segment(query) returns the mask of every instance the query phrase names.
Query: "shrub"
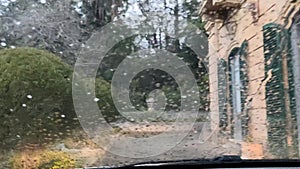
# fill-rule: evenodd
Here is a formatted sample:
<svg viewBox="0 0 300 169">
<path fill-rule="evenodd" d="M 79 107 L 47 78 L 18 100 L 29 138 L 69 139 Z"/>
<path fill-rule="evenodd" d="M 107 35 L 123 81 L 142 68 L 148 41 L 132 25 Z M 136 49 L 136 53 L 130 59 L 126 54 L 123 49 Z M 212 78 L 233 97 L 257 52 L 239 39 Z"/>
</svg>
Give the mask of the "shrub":
<svg viewBox="0 0 300 169">
<path fill-rule="evenodd" d="M 19 48 L 15 49 L 8 49 L 0 50 L 0 122 L 0 141 L 2 145 L 8 148 L 13 146 L 21 140 L 25 143 L 27 142 L 40 143 L 51 141 L 55 139 L 70 135 L 70 130 L 78 129 L 79 123 L 74 109 L 72 97 L 72 70 L 70 66 L 64 63 L 56 56 L 47 52 L 31 48 Z M 108 83 L 101 79 L 96 79 L 97 97 L 101 98 L 102 102 L 99 102 L 100 108 L 105 104 L 105 112 L 109 114 L 115 112 L 110 96 Z"/>
<path fill-rule="evenodd" d="M 38 150 L 40 151 L 30 152 L 21 152 L 14 155 L 10 160 L 10 168 L 15 169 L 25 168 L 40 169 L 71 169 L 75 168 L 76 162 L 75 164 L 75 160 L 70 157 L 67 153 L 58 151 L 42 150 Z"/>
<path fill-rule="evenodd" d="M 38 167 L 38 169 L 70 169 L 75 168 L 75 160 L 71 159 L 70 156 L 63 152 L 55 151 L 49 151 L 45 153 L 41 156 L 40 164 Z"/>
</svg>

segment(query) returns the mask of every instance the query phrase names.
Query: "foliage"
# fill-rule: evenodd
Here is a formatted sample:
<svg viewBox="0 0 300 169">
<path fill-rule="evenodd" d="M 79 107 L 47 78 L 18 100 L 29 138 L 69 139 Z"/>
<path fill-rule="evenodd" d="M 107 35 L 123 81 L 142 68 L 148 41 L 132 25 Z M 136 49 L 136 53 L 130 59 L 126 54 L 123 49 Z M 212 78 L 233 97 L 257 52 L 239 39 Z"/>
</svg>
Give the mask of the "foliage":
<svg viewBox="0 0 300 169">
<path fill-rule="evenodd" d="M 163 86 L 162 88 L 162 92 L 163 90 L 165 94 L 167 99 L 167 107 L 165 108 L 170 109 L 174 109 L 176 110 L 180 108 L 181 104 L 181 100 L 180 89 L 179 90 L 178 86 Z"/>
<path fill-rule="evenodd" d="M 71 72 L 71 68 L 67 65 L 63 63 L 55 56 L 49 53 L 29 48 L 21 48 L 17 49 L 8 49 L 0 50 L 0 80 L 0 118 L 2 122 L 0 129 L 0 139 L 3 145 L 8 145 L 18 141 L 18 138 L 22 138 L 22 140 L 26 140 L 26 138 L 32 138 L 32 140 L 40 141 L 41 138 L 45 139 L 55 137 L 54 134 L 57 133 L 62 132 L 67 129 L 71 129 L 75 121 L 72 119 L 76 117 L 72 110 L 71 83 L 70 78 Z"/>
<path fill-rule="evenodd" d="M 190 0 L 188 1 L 184 1 L 183 4 L 183 10 L 187 17 L 187 20 L 199 28 L 200 30 L 205 31 L 204 25 L 206 25 L 204 24 L 206 23 L 202 22 L 202 20 L 198 13 L 199 0 Z"/>
<path fill-rule="evenodd" d="M 169 80 L 170 76 L 166 74 L 163 74 L 159 71 L 150 71 L 155 78 L 157 83 L 154 83 L 154 85 L 148 84 L 148 82 L 144 83 L 141 79 L 137 78 L 133 79 L 133 80 L 130 86 L 130 98 L 132 103 L 136 108 L 137 110 L 141 110 L 145 111 L 147 106 L 146 101 L 147 96 L 152 90 L 159 89 L 163 91 L 167 100 L 166 111 L 172 110 L 177 111 L 180 109 L 181 103 L 181 95 L 179 87 L 174 79 Z M 194 77 L 197 79 L 197 83 L 199 91 L 200 101 L 200 105 L 199 110 L 202 111 L 208 111 L 209 107 L 209 97 L 208 99 L 209 91 L 209 81 L 208 74 L 204 72 L 200 73 L 202 74 L 197 74 L 194 76 L 198 75 L 200 77 Z M 168 78 L 159 79 L 160 76 L 164 76 Z M 147 74 L 142 72 L 142 76 L 147 76 Z M 150 79 L 149 81 L 152 81 L 149 77 L 145 79 Z M 161 84 L 158 87 L 157 84 Z M 141 77 L 139 76 L 137 75 L 137 77 Z"/>
<path fill-rule="evenodd" d="M 57 151 L 50 151 L 45 153 L 41 156 L 40 166 L 39 164 L 38 168 L 41 169 L 60 169 L 64 168 L 67 169 L 71 169 L 75 167 L 75 161 L 69 157 L 66 153 Z"/>
<path fill-rule="evenodd" d="M 70 3 L 72 0 L 67 0 L 61 1 L 57 0 L 45 1 L 47 3 L 40 3 L 43 1 L 31 0 L 18 0 L 16 1 L 9 1 L 9 5 L 5 6 L 0 6 L 0 12 L 1 16 L 0 23 L 0 42 L 6 42 L 4 46 L 1 45 L 0 48 L 13 47 L 32 47 L 47 50 L 61 57 L 66 63 L 74 64 L 78 52 L 83 42 L 87 40 L 92 32 L 89 27 L 84 27 L 85 19 L 77 15 L 74 8 L 71 7 Z"/>
<path fill-rule="evenodd" d="M 87 22 L 92 25 L 98 26 L 102 26 L 110 22 L 122 12 L 126 11 L 128 9 L 128 5 L 127 0 L 94 0 L 86 1 L 82 0 L 84 8 L 84 12 L 87 17 Z"/>
<path fill-rule="evenodd" d="M 135 39 L 138 36 L 133 36 L 129 38 L 127 38 L 125 39 L 116 44 L 112 49 L 110 49 L 106 56 L 103 59 L 99 67 L 98 75 L 99 75 L 109 82 L 112 80 L 113 74 L 118 67 L 119 65 L 126 57 L 134 52 L 138 51 L 140 48 L 134 43 Z"/>
<path fill-rule="evenodd" d="M 71 78 L 72 72 L 71 67 L 65 64 L 57 57 L 47 52 L 30 48 L 18 48 L 16 49 L 8 49 L 0 50 L 0 118 L 1 122 L 0 129 L 0 136 L 1 144 L 7 148 L 13 146 L 21 140 L 24 143 L 30 142 L 37 143 L 42 143 L 52 141 L 56 139 L 70 135 L 71 131 L 80 128 L 79 123 L 73 107 Z M 97 96 L 103 101 L 98 103 L 102 109 L 109 115 L 114 112 L 112 100 L 108 91 L 109 85 L 101 79 L 97 79 L 96 86 Z"/>
<path fill-rule="evenodd" d="M 86 98 L 88 98 L 95 101 L 97 98 L 96 102 L 98 103 L 98 107 L 101 112 L 101 117 L 100 115 L 96 117 L 97 116 L 89 117 L 91 118 L 85 117 L 84 119 L 91 123 L 95 122 L 96 123 L 104 119 L 102 117 L 102 114 L 106 121 L 111 122 L 119 118 L 119 115 L 114 105 L 113 100 L 110 93 L 111 92 L 111 88 L 109 83 L 100 78 L 96 78 L 95 80 L 91 78 L 87 78 L 85 79 L 81 78 L 81 80 L 80 85 L 84 85 L 85 86 L 81 86 L 85 89 Z M 96 98 L 93 98 L 86 95 L 91 95 L 90 91 L 88 90 L 92 88 L 92 83 L 95 83 L 95 94 Z M 97 124 L 93 125 L 96 126 L 96 125 Z"/>
<path fill-rule="evenodd" d="M 66 153 L 58 151 L 45 150 L 43 151 L 39 151 L 28 153 L 30 152 L 24 152 L 16 153 L 10 160 L 10 164 L 12 169 L 28 168 L 39 169 L 60 169 L 64 168 L 67 169 L 71 169 L 75 168 L 75 160 L 74 160 Z"/>
</svg>

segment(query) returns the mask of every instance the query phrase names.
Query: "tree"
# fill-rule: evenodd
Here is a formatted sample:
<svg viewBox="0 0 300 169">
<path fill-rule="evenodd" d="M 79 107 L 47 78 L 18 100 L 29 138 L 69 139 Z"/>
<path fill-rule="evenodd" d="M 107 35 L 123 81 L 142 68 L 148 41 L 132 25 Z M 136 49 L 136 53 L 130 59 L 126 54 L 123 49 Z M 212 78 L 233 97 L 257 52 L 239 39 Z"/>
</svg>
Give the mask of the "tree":
<svg viewBox="0 0 300 169">
<path fill-rule="evenodd" d="M 128 6 L 127 0 L 91 0 L 87 1 L 82 1 L 84 5 L 84 6 L 87 10 L 86 11 L 87 18 L 89 18 L 88 20 L 89 24 L 92 24 L 98 26 L 103 26 L 108 23 L 112 21 L 115 17 L 117 17 L 123 12 L 127 10 L 127 4 Z"/>
<path fill-rule="evenodd" d="M 78 51 L 83 43 L 89 36 L 89 29 L 84 28 L 84 17 L 81 17 L 75 13 L 73 8 L 66 2 L 70 1 L 51 1 L 43 4 L 33 0 L 19 0 L 11 3 L 4 9 L 9 11 L 0 16 L 0 38 L 6 45 L 0 47 L 32 47 L 47 50 L 60 56 L 65 61 L 70 64 L 74 64 Z"/>
<path fill-rule="evenodd" d="M 146 0 L 148 1 L 139 2 L 139 6 L 142 14 L 146 17 L 156 11 L 162 16 L 151 21 L 157 30 L 156 33 L 142 37 L 138 37 L 144 41 L 148 41 L 148 46 L 145 48 L 164 49 L 172 53 L 175 53 L 180 58 L 185 61 L 193 73 L 198 84 L 200 93 L 201 105 L 201 110 L 208 110 L 208 97 L 209 91 L 208 84 L 207 71 L 203 63 L 200 62 L 196 54 L 187 46 L 171 36 L 173 34 L 177 34 L 179 31 L 179 20 L 185 20 L 197 26 L 200 30 L 204 31 L 204 24 L 197 12 L 199 3 L 197 0 L 185 1 L 180 4 L 178 0 L 174 1 L 168 1 L 160 2 L 153 0 Z M 155 89 L 162 89 L 166 94 L 167 100 L 168 98 L 167 110 L 177 110 L 180 106 L 180 91 L 176 82 L 170 75 L 165 72 L 153 69 L 149 69 L 142 72 L 137 75 L 131 88 L 133 94 L 131 95 L 132 103 L 136 105 L 137 108 L 144 109 L 140 107 L 146 107 L 145 99 L 150 92 Z M 163 26 L 164 32 L 159 24 L 164 18 L 168 18 Z"/>
</svg>

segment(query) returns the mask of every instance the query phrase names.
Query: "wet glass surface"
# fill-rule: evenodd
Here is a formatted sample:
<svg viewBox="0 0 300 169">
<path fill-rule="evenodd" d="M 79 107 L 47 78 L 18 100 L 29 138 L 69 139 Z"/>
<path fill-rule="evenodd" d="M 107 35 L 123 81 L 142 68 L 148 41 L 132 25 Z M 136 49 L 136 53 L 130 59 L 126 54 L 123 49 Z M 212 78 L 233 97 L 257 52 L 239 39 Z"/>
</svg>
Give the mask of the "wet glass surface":
<svg viewBox="0 0 300 169">
<path fill-rule="evenodd" d="M 299 117 L 300 99 L 299 86 L 300 82 L 299 67 L 300 62 L 299 37 L 299 14 L 295 11 L 288 11 L 294 7 L 300 7 L 300 3 L 284 2 L 275 4 L 250 1 L 182 0 L 64 0 L 0 0 L 0 168 L 75 168 L 107 166 L 121 166 L 139 162 L 192 159 L 207 159 L 227 155 L 238 155 L 245 159 L 299 159 Z M 287 19 L 280 19 L 282 14 Z"/>
</svg>

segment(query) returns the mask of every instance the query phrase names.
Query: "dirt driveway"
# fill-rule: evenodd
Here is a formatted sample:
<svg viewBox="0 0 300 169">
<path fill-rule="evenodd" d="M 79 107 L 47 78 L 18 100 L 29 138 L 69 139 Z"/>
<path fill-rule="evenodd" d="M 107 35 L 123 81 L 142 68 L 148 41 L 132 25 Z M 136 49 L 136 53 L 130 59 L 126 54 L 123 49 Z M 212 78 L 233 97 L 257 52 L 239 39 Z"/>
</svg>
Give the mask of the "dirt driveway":
<svg viewBox="0 0 300 169">
<path fill-rule="evenodd" d="M 211 158 L 224 155 L 241 155 L 241 146 L 231 140 L 226 138 L 225 135 L 218 133 L 213 134 L 209 139 L 204 142 L 200 139 L 200 134 L 203 126 L 199 122 L 199 124 L 196 123 L 191 131 L 189 131 L 185 138 L 181 142 L 171 149 L 156 156 L 145 158 L 129 158 L 120 156 L 107 152 L 106 153 L 103 158 L 95 163 L 94 166 L 100 166 L 123 165 L 141 162 L 155 161 L 168 160 L 196 159 L 203 158 Z M 138 130 L 132 133 L 128 132 L 125 134 L 131 134 L 135 137 L 143 137 L 148 132 L 153 133 L 156 129 L 159 133 L 167 128 L 164 126 L 160 128 L 157 126 L 155 126 L 155 130 L 153 127 L 152 129 L 148 127 L 144 132 L 140 131 L 143 129 Z M 153 147 L 160 147 L 165 144 L 169 144 L 163 139 L 153 144 Z M 124 147 L 121 145 L 113 145 L 109 148 L 114 151 L 118 150 L 119 147 Z M 143 142 L 139 142 L 136 146 L 143 146 Z M 188 131 L 178 131 L 178 135 L 181 132 L 186 132 Z M 123 140 L 125 145 L 127 140 Z M 129 147 L 126 151 L 130 151 Z M 136 126 L 132 129 L 137 128 Z"/>
</svg>

